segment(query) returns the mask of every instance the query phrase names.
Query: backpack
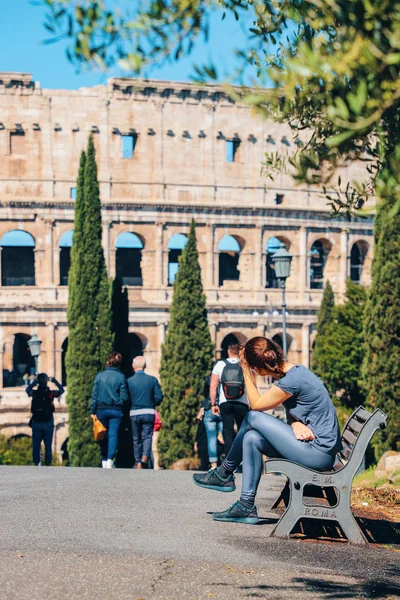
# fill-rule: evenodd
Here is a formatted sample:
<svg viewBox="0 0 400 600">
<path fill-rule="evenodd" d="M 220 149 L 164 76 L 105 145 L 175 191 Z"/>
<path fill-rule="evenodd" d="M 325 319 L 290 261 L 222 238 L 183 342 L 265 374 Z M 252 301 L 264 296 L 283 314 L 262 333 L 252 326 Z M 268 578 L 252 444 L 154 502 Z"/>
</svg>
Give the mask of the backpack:
<svg viewBox="0 0 400 600">
<path fill-rule="evenodd" d="M 241 397 L 244 393 L 245 388 L 243 372 L 239 363 L 231 363 L 227 360 L 224 360 L 225 366 L 221 375 L 221 383 L 226 400 L 235 400 Z"/>
<path fill-rule="evenodd" d="M 44 422 L 48 421 L 53 418 L 54 407 L 53 400 L 50 394 L 49 388 L 44 388 L 38 387 L 32 394 L 32 404 L 31 408 L 33 420 L 40 422 Z"/>
</svg>

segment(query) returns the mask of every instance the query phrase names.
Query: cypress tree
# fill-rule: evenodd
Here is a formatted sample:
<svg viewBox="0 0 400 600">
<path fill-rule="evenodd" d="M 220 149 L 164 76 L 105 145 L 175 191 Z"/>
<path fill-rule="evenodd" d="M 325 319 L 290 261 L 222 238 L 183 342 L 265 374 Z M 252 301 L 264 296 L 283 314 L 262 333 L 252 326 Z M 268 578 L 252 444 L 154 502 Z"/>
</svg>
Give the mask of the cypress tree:
<svg viewBox="0 0 400 600">
<path fill-rule="evenodd" d="M 179 459 L 192 456 L 196 430 L 195 417 L 200 405 L 205 378 L 210 371 L 213 359 L 213 350 L 208 323 L 205 296 L 203 290 L 196 241 L 195 223 L 192 219 L 188 241 L 179 261 L 179 269 L 174 284 L 173 302 L 171 307 L 169 327 L 165 343 L 162 348 L 162 357 L 160 373 L 164 399 L 160 409 L 163 425 L 161 430 L 158 444 L 160 464 L 167 468 Z"/>
<path fill-rule="evenodd" d="M 400 427 L 400 411 L 398 406 L 400 395 L 400 219 L 398 214 L 393 214 L 393 208 L 398 200 L 395 191 L 378 208 L 374 233 L 375 242 L 372 269 L 372 282 L 366 307 L 364 324 L 365 356 L 363 364 L 363 378 L 370 409 L 381 408 L 388 416 L 388 428 L 374 435 L 372 443 L 377 461 L 386 450 L 397 450 Z"/>
<path fill-rule="evenodd" d="M 366 296 L 366 291 L 364 287 L 356 284 L 349 279 L 346 285 L 346 297 L 344 303 L 333 307 L 331 314 L 331 319 L 323 324 L 323 333 L 319 335 L 318 374 L 324 382 L 335 401 L 335 404 L 343 407 L 347 416 L 356 407 L 364 403 L 365 397 L 361 385 L 361 366 L 364 354 L 363 335 L 363 319 Z"/>
<path fill-rule="evenodd" d="M 75 208 L 74 242 L 71 254 L 71 267 L 69 273 L 69 290 L 68 313 L 69 341 L 66 362 L 68 382 L 69 441 L 68 448 L 71 466 L 98 466 L 100 458 L 98 444 L 93 442 L 92 426 L 89 411 L 89 407 L 94 379 L 97 373 L 104 369 L 106 356 L 110 352 L 112 343 L 111 320 L 111 289 L 107 276 L 102 243 L 101 208 L 94 145 L 90 136 L 86 156 L 82 153 L 77 186 L 77 198 Z"/>
<path fill-rule="evenodd" d="M 327 281 L 320 306 L 318 312 L 317 331 L 312 356 L 312 369 L 317 374 L 322 377 L 320 370 L 320 356 L 323 351 L 322 345 L 323 347 L 324 332 L 324 328 L 332 322 L 332 314 L 335 304 L 333 289 L 329 281 Z"/>
</svg>

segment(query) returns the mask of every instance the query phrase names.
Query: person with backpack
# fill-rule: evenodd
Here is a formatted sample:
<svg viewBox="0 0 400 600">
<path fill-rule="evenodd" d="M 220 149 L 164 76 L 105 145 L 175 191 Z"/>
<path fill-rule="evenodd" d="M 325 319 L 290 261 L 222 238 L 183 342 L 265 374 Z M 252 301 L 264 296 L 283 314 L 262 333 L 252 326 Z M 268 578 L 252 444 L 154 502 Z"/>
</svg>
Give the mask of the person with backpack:
<svg viewBox="0 0 400 600">
<path fill-rule="evenodd" d="M 224 454 L 228 454 L 234 441 L 235 435 L 234 425 L 236 424 L 237 430 L 239 430 L 245 417 L 249 410 L 247 398 L 245 392 L 245 385 L 243 372 L 239 363 L 240 361 L 239 352 L 240 348 L 239 344 L 231 344 L 228 348 L 228 358 L 217 362 L 213 369 L 211 378 L 210 391 L 211 408 L 214 415 L 221 415 L 223 427 L 224 447 Z M 219 391 L 219 402 L 217 402 L 217 394 Z"/>
<path fill-rule="evenodd" d="M 31 407 L 32 418 L 30 423 L 32 428 L 32 453 L 33 463 L 37 466 L 41 465 L 41 443 L 44 442 L 45 448 L 45 465 L 50 466 L 52 462 L 52 444 L 54 429 L 54 399 L 59 398 L 64 392 L 63 386 L 53 377 L 49 377 L 44 373 L 40 373 L 26 389 L 28 396 L 32 398 Z M 49 380 L 57 386 L 58 390 L 53 390 L 48 387 Z"/>
<path fill-rule="evenodd" d="M 224 492 L 234 492 L 236 488 L 234 473 L 242 463 L 242 487 L 240 499 L 225 511 L 212 513 L 213 519 L 217 521 L 257 524 L 259 520 L 255 500 L 263 468 L 263 456 L 270 458 L 282 458 L 316 471 L 330 471 L 335 463 L 337 454 L 342 448 L 340 433 L 336 412 L 330 395 L 320 379 L 304 366 L 288 361 L 279 345 L 272 340 L 261 336 L 256 336 L 246 342 L 240 354 L 247 395 L 251 409 L 245 419 L 227 457 L 219 467 L 206 473 L 193 475 L 194 484 L 204 488 Z M 258 391 L 256 375 L 273 377 L 274 383 L 262 394 Z M 265 412 L 281 405 L 286 409 L 287 422 Z"/>
</svg>

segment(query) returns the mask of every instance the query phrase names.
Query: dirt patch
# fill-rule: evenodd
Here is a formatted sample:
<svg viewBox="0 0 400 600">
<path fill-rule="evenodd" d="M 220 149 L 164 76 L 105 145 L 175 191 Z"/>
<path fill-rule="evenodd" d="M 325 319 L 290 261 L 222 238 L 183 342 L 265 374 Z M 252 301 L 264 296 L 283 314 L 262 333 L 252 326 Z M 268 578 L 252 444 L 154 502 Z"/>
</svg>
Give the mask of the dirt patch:
<svg viewBox="0 0 400 600">
<path fill-rule="evenodd" d="M 357 516 L 378 519 L 385 519 L 395 522 L 400 521 L 400 490 L 388 485 L 384 485 L 380 487 L 361 486 L 353 489 L 351 495 L 351 505 L 354 512 Z"/>
</svg>

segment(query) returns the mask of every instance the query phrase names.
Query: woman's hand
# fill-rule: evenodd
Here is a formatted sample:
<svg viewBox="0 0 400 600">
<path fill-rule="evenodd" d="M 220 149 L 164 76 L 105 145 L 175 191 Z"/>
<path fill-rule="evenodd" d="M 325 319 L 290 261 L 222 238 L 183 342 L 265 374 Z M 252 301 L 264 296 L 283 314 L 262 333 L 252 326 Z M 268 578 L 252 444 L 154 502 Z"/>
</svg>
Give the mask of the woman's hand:
<svg viewBox="0 0 400 600">
<path fill-rule="evenodd" d="M 211 410 L 212 410 L 212 414 L 216 416 L 219 416 L 220 414 L 220 409 L 218 405 L 212 405 Z"/>
<path fill-rule="evenodd" d="M 300 422 L 294 422 L 291 426 L 294 432 L 296 438 L 301 441 L 309 441 L 315 439 L 315 437 L 313 433 L 309 427 Z"/>
</svg>

